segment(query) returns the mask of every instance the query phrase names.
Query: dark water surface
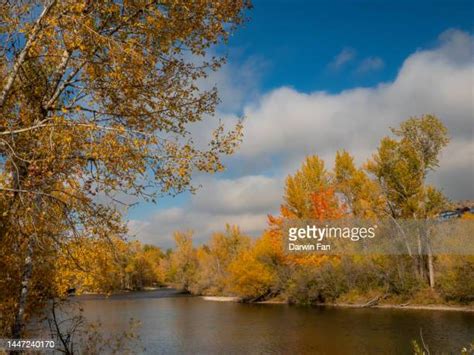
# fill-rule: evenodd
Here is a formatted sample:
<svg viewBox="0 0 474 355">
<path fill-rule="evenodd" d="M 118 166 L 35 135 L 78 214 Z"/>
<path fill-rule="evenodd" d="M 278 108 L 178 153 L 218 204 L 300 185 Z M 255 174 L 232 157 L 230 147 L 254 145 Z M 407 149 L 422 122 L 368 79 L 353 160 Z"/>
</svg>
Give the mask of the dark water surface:
<svg viewBox="0 0 474 355">
<path fill-rule="evenodd" d="M 101 321 L 105 333 L 123 332 L 128 329 L 130 317 L 141 321 L 139 333 L 147 354 L 173 354 L 177 353 L 204 354 L 411 354 L 411 340 L 418 339 L 421 327 L 424 339 L 432 354 L 443 353 L 460 353 L 459 349 L 474 340 L 474 313 L 449 311 L 335 308 L 323 307 L 312 308 L 266 304 L 244 304 L 206 301 L 197 297 L 186 297 L 169 290 L 160 290 L 112 296 L 108 298 L 93 296 L 75 297 L 83 304 L 84 314 L 89 321 Z"/>
</svg>

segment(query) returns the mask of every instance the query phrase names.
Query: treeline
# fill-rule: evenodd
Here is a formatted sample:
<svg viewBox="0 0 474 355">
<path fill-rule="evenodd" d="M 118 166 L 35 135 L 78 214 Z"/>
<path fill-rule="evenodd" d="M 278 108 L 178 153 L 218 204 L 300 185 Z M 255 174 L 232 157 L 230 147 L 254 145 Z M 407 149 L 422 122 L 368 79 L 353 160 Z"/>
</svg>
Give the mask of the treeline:
<svg viewBox="0 0 474 355">
<path fill-rule="evenodd" d="M 284 249 L 284 223 L 288 221 L 337 219 L 349 216 L 364 218 L 383 218 L 424 220 L 436 218 L 441 211 L 449 207 L 449 202 L 440 191 L 426 183 L 426 175 L 437 166 L 439 152 L 448 142 L 446 129 L 436 117 L 428 115 L 408 120 L 392 131 L 396 137 L 384 137 L 373 157 L 361 167 L 356 167 L 353 157 L 344 150 L 336 154 L 333 170 L 329 171 L 318 156 L 307 157 L 299 170 L 287 178 L 280 215 L 268 217 L 268 227 L 258 239 L 243 235 L 237 226 L 228 226 L 224 232 L 215 233 L 205 245 L 194 247 L 191 232 L 175 232 L 176 249 L 163 253 L 157 248 L 115 240 L 115 251 L 101 251 L 100 246 L 93 244 L 88 247 L 90 256 L 78 257 L 96 270 L 95 275 L 76 271 L 72 262 L 73 258 L 64 258 L 73 271 L 71 277 L 60 277 L 87 289 L 109 292 L 115 289 L 138 288 L 154 285 L 170 285 L 194 294 L 239 296 L 245 301 L 261 301 L 276 297 L 289 303 L 308 304 L 335 302 L 367 303 L 371 300 L 399 303 L 442 303 L 446 302 L 469 303 L 474 301 L 474 256 L 431 255 L 423 249 L 410 255 L 365 255 L 341 256 L 314 254 L 288 254 Z M 74 253 L 84 252 L 79 248 Z"/>
<path fill-rule="evenodd" d="M 308 304 L 331 302 L 362 302 L 385 299 L 395 302 L 431 303 L 454 302 L 468 303 L 474 301 L 474 256 L 444 255 L 432 255 L 426 240 L 420 239 L 420 248 L 411 255 L 333 256 L 316 254 L 290 255 L 283 250 L 283 224 L 289 220 L 326 220 L 352 216 L 366 219 L 381 218 L 423 220 L 434 219 L 451 204 L 439 189 L 426 183 L 427 174 L 437 167 L 439 154 L 449 141 L 446 129 L 439 119 L 431 115 L 407 119 L 396 129 L 392 129 L 393 136 L 383 138 L 377 150 L 370 160 L 361 167 L 357 167 L 352 156 L 344 150 L 337 153 L 332 171 L 327 170 L 323 161 L 317 156 L 308 157 L 297 172 L 287 178 L 280 215 L 269 217 L 268 228 L 256 241 L 242 235 L 236 227 L 228 227 L 225 233 L 216 233 L 207 245 L 193 248 L 191 234 L 181 233 L 175 234 L 176 248 L 167 261 L 168 268 L 167 281 L 194 294 L 235 295 L 249 301 L 265 300 L 274 297 L 293 303 Z M 465 218 L 473 217 L 466 213 Z"/>
<path fill-rule="evenodd" d="M 474 301 L 474 256 L 436 256 L 435 261 L 436 276 L 438 280 L 434 288 L 430 288 L 427 281 L 419 277 L 416 271 L 416 263 L 413 257 L 405 256 L 361 256 L 291 255 L 285 252 L 273 229 L 268 230 L 258 239 L 254 240 L 240 233 L 237 227 L 228 226 L 226 233 L 215 233 L 208 245 L 192 248 L 192 235 L 188 233 L 176 233 L 177 248 L 163 262 L 165 266 L 165 283 L 197 295 L 239 296 L 246 302 L 262 301 L 274 298 L 291 303 L 307 305 L 325 303 L 354 303 L 361 304 L 374 300 L 380 301 L 384 299 L 391 303 L 439 304 L 452 302 L 466 304 Z"/>
</svg>

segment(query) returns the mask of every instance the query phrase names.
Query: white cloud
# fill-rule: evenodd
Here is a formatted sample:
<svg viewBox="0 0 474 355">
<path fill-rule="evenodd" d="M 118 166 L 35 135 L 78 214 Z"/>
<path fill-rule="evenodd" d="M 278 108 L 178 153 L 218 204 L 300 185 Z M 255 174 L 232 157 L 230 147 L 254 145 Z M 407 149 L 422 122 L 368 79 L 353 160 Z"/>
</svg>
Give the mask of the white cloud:
<svg viewBox="0 0 474 355">
<path fill-rule="evenodd" d="M 340 53 L 334 57 L 333 61 L 329 64 L 329 67 L 334 70 L 338 70 L 354 59 L 356 55 L 356 51 L 351 48 L 347 47 L 342 49 Z"/>
<path fill-rule="evenodd" d="M 379 57 L 368 57 L 363 60 L 358 66 L 355 72 L 361 74 L 366 73 L 372 71 L 376 71 L 382 69 L 384 66 L 384 61 Z"/>
<path fill-rule="evenodd" d="M 474 64 L 470 54 L 473 47 L 473 37 L 459 31 L 449 31 L 440 36 L 440 45 L 434 49 L 416 52 L 406 59 L 394 81 L 371 88 L 358 88 L 344 91 L 337 94 L 329 94 L 324 92 L 304 93 L 285 87 L 277 89 L 263 96 L 257 104 L 246 108 L 245 115 L 249 118 L 245 128 L 245 139 L 240 151 L 240 160 L 265 161 L 272 157 L 277 157 L 281 168 L 301 163 L 305 155 L 318 154 L 324 157 L 333 157 L 336 150 L 344 148 L 354 153 L 359 161 L 364 161 L 376 147 L 381 138 L 389 133 L 389 127 L 395 127 L 402 121 L 411 116 L 427 113 L 433 113 L 439 116 L 448 128 L 454 145 L 472 141 L 474 108 L 473 93 L 473 76 Z M 457 168 L 461 176 L 462 184 L 450 184 L 450 181 L 438 180 L 444 187 L 446 192 L 454 198 L 465 195 L 474 177 L 469 171 L 469 161 L 460 161 Z M 449 169 L 442 165 L 439 170 Z"/>
<path fill-rule="evenodd" d="M 436 173 L 429 176 L 429 182 L 440 189 L 454 200 L 464 200 L 468 199 L 472 200 L 474 197 L 474 141 L 471 135 L 471 139 L 459 139 L 452 142 L 450 144 L 443 153 L 440 162 L 440 167 Z"/>
<path fill-rule="evenodd" d="M 260 175 L 253 175 L 251 176 L 245 176 L 235 179 L 206 179 L 200 182 L 203 187 L 197 193 L 192 199 L 191 206 L 198 210 L 216 214 L 239 213 L 267 213 L 269 206 L 277 206 L 280 200 L 279 195 L 281 194 L 282 182 L 278 179 L 268 177 Z"/>
<path fill-rule="evenodd" d="M 430 176 L 430 180 L 443 190 L 452 199 L 474 198 L 474 143 L 473 139 L 474 121 L 474 102 L 473 89 L 474 62 L 472 57 L 474 37 L 461 31 L 451 30 L 441 34 L 437 48 L 416 51 L 404 61 L 394 81 L 381 84 L 375 87 L 350 89 L 337 94 L 323 92 L 303 93 L 287 87 L 278 88 L 245 105 L 244 112 L 246 117 L 244 142 L 239 152 L 226 163 L 233 179 L 204 178 L 199 182 L 204 186 L 186 207 L 161 210 L 145 222 L 131 221 L 131 230 L 142 230 L 137 233 L 141 240 L 171 246 L 171 235 L 173 230 L 191 228 L 197 232 L 197 241 L 204 241 L 212 231 L 222 230 L 226 223 L 237 223 L 245 232 L 256 234 L 266 226 L 266 214 L 277 211 L 283 192 L 283 178 L 300 165 L 306 155 L 319 154 L 330 166 L 337 150 L 346 149 L 355 155 L 359 163 L 365 161 L 376 148 L 381 138 L 389 133 L 389 127 L 393 127 L 409 117 L 426 113 L 436 114 L 447 126 L 451 136 L 451 143 L 443 154 L 438 171 Z M 346 53 L 345 60 L 339 59 L 340 66 L 349 60 Z"/>
<path fill-rule="evenodd" d="M 227 223 L 239 225 L 242 231 L 254 236 L 258 235 L 266 226 L 267 214 L 276 212 L 281 200 L 281 194 L 283 183 L 281 179 L 255 175 L 257 176 L 246 176 L 232 180 L 230 179 L 202 178 L 199 182 L 203 187 L 191 198 L 191 202 L 184 208 L 171 208 L 160 210 L 153 215 L 150 219 L 145 221 L 133 220 L 129 222 L 130 234 L 135 235 L 143 242 L 156 244 L 166 248 L 173 246 L 172 234 L 175 230 L 193 230 L 195 234 L 195 240 L 198 244 L 206 241 L 213 232 L 222 231 Z"/>
</svg>

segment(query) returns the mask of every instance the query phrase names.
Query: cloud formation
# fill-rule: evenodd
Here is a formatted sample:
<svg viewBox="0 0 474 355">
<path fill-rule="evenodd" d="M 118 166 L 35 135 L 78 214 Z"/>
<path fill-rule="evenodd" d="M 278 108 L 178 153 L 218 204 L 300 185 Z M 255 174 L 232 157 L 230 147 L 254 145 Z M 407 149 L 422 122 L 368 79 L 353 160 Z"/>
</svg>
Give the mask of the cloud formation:
<svg viewBox="0 0 474 355">
<path fill-rule="evenodd" d="M 384 66 L 385 64 L 383 60 L 379 57 L 367 57 L 359 64 L 356 70 L 356 73 L 361 74 L 367 73 L 373 71 L 381 70 Z"/>
<path fill-rule="evenodd" d="M 381 138 L 389 133 L 389 127 L 393 127 L 409 117 L 426 113 L 433 113 L 439 116 L 447 126 L 452 138 L 451 148 L 459 141 L 467 143 L 473 139 L 473 87 L 472 76 L 474 65 L 470 54 L 473 44 L 473 37 L 460 31 L 451 31 L 440 36 L 440 45 L 434 49 L 416 52 L 405 60 L 393 82 L 383 83 L 371 88 L 358 88 L 347 90 L 337 94 L 330 94 L 325 92 L 303 93 L 287 87 L 279 88 L 263 96 L 255 105 L 245 107 L 245 116 L 249 118 L 245 126 L 245 139 L 239 153 L 244 160 L 263 162 L 275 157 L 282 167 L 297 160 L 299 164 L 304 156 L 310 154 L 318 154 L 322 156 L 333 156 L 338 149 L 346 149 L 354 153 L 362 161 L 369 157 L 368 153 L 374 151 Z M 450 192 L 459 195 L 458 187 L 450 187 Z M 456 154 L 463 154 L 462 150 Z"/>
<path fill-rule="evenodd" d="M 195 229 L 198 241 L 204 241 L 214 230 L 222 230 L 227 222 L 239 224 L 245 232 L 257 234 L 265 227 L 266 215 L 277 210 L 283 193 L 283 181 L 286 175 L 298 167 L 306 155 L 318 154 L 331 166 L 336 150 L 346 149 L 356 156 L 356 161 L 361 164 L 373 153 L 382 137 L 389 134 L 389 127 L 393 127 L 409 117 L 429 113 L 437 115 L 447 125 L 451 138 L 451 143 L 443 153 L 438 171 L 428 177 L 452 199 L 474 199 L 474 107 L 473 84 L 474 62 L 472 56 L 474 45 L 474 36 L 454 29 L 441 34 L 437 47 L 417 51 L 406 58 L 394 80 L 369 88 L 356 88 L 333 94 L 323 92 L 303 93 L 288 87 L 278 88 L 259 97 L 252 103 L 246 104 L 243 110 L 246 117 L 244 142 L 236 156 L 229 159 L 227 165 L 232 179 L 203 178 L 200 182 L 203 187 L 186 206 L 158 211 L 148 221 L 131 221 L 132 230 L 136 230 L 139 238 L 145 241 L 170 246 L 171 232 L 177 229 Z M 342 65 L 352 59 L 350 52 L 343 55 L 343 50 L 334 62 Z M 372 58 L 372 70 L 381 64 Z"/>
<path fill-rule="evenodd" d="M 341 52 L 336 55 L 329 65 L 329 67 L 333 70 L 338 70 L 354 59 L 356 55 L 356 51 L 350 47 L 346 47 L 341 50 Z"/>
<path fill-rule="evenodd" d="M 279 206 L 281 198 L 281 189 L 283 184 L 281 179 L 255 175 L 232 179 L 201 178 L 200 182 L 203 187 L 191 200 L 190 204 L 185 207 L 164 209 L 157 212 L 148 221 L 132 220 L 129 224 L 130 233 L 137 236 L 140 240 L 146 243 L 157 243 L 161 246 L 168 247 L 173 246 L 172 235 L 175 230 L 191 230 L 195 231 L 194 238 L 197 243 L 205 242 L 213 232 L 224 230 L 226 223 L 239 225 L 242 230 L 251 235 L 257 235 L 264 229 L 268 213 L 275 211 L 268 206 Z"/>
</svg>

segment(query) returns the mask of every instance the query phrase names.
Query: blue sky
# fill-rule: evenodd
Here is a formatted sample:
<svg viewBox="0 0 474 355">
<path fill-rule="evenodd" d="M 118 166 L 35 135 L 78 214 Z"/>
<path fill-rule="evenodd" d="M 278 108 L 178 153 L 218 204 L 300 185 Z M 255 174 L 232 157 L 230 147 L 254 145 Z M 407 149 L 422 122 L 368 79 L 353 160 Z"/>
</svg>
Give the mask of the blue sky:
<svg viewBox="0 0 474 355">
<path fill-rule="evenodd" d="M 379 138 L 388 133 L 388 127 L 411 115 L 428 112 L 442 115 L 454 135 L 453 151 L 472 143 L 473 104 L 465 92 L 472 88 L 472 66 L 473 1 L 309 1 L 257 0 L 249 14 L 250 20 L 230 38 L 228 45 L 214 50 L 228 53 L 228 65 L 212 78 L 220 89 L 223 102 L 217 113 L 232 123 L 236 116 L 245 115 L 248 129 L 241 152 L 235 157 L 226 160 L 229 169 L 223 174 L 198 179 L 204 188 L 193 198 L 188 194 L 159 200 L 158 205 L 142 204 L 130 211 L 131 229 L 142 240 L 168 246 L 170 229 L 205 229 L 201 238 L 228 220 L 247 226 L 248 233 L 259 233 L 265 215 L 278 209 L 284 177 L 298 167 L 305 155 L 317 153 L 330 160 L 338 148 L 351 149 L 359 161 L 364 161 L 374 149 Z M 446 165 L 444 173 L 432 178 L 453 199 L 465 196 L 474 198 L 472 158 L 458 156 L 450 162 L 467 161 L 467 165 L 455 168 L 468 173 L 453 175 L 453 166 Z M 232 208 L 215 210 L 209 205 L 220 205 L 228 197 L 219 195 L 220 187 L 242 203 L 231 202 Z M 340 136 L 340 147 L 323 142 L 326 136 Z M 356 130 L 372 130 L 370 135 L 353 138 L 356 132 L 350 131 L 351 126 Z M 340 118 L 343 113 L 351 113 L 353 103 L 358 111 L 351 119 Z M 334 131 L 331 122 L 337 122 L 348 129 L 339 133 Z M 200 219 L 215 217 L 216 222 L 203 226 Z M 314 135 L 304 138 L 304 132 L 313 128 Z M 277 115 L 285 110 L 289 113 L 283 118 L 268 116 Z M 248 196 L 254 189 L 265 195 Z M 198 214 L 197 210 L 208 211 L 208 215 Z M 283 154 L 279 146 L 288 146 Z M 375 115 L 365 120 L 364 115 Z M 460 90 L 459 94 L 453 95 L 454 90 Z M 452 185 L 460 186 L 457 191 Z M 443 89 L 452 87 L 449 92 Z M 284 126 L 291 119 L 291 124 Z"/>
<path fill-rule="evenodd" d="M 250 57 L 260 58 L 267 63 L 261 82 L 262 90 L 266 91 L 284 85 L 288 85 L 304 92 L 323 90 L 334 92 L 357 86 L 368 86 L 394 78 L 403 60 L 417 48 L 433 46 L 439 34 L 449 28 L 456 28 L 467 31 L 473 30 L 474 9 L 471 1 L 310 1 L 256 0 L 250 15 L 250 21 L 230 39 L 230 61 L 241 60 Z M 353 72 L 357 63 L 367 57 L 380 57 L 384 62 L 384 67 L 358 76 Z M 336 72 L 328 70 L 328 64 L 345 48 L 352 48 L 356 53 L 355 59 Z"/>
</svg>

